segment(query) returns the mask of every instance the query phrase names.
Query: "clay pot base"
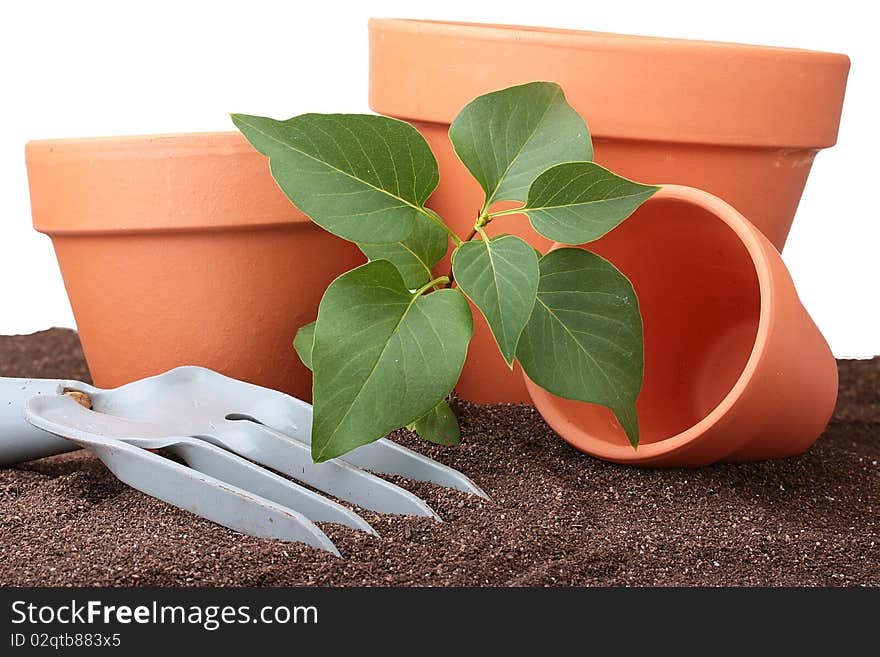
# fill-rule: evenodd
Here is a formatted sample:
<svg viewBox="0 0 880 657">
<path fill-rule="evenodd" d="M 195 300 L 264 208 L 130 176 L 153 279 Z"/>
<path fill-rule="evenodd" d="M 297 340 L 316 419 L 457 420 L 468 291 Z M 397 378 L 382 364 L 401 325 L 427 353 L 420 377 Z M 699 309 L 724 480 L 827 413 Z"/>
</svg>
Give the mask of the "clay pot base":
<svg viewBox="0 0 880 657">
<path fill-rule="evenodd" d="M 364 259 L 356 247 L 304 222 L 291 221 L 288 225 L 210 231 L 68 235 L 55 235 L 53 241 L 95 385 L 111 388 L 183 365 L 200 365 L 243 380 L 282 391 L 305 400 L 311 400 L 311 375 L 291 347 L 298 327 L 315 319 L 320 294 L 340 271 L 360 265 Z"/>
</svg>

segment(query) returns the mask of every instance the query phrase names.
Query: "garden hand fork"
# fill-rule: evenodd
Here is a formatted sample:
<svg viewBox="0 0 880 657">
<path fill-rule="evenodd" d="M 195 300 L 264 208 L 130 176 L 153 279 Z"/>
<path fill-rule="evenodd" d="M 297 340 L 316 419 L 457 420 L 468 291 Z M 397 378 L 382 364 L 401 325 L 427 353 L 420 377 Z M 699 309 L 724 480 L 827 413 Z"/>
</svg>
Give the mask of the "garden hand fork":
<svg viewBox="0 0 880 657">
<path fill-rule="evenodd" d="M 82 448 L 91 450 L 120 480 L 141 491 L 230 528 L 255 536 L 302 542 L 339 554 L 332 542 L 313 522 L 334 522 L 375 534 L 375 530 L 355 512 L 258 464 L 266 466 L 328 494 L 370 510 L 439 518 L 425 502 L 406 490 L 368 472 L 397 475 L 438 484 L 487 497 L 466 475 L 384 438 L 324 463 L 313 464 L 310 453 L 312 405 L 276 391 L 233 379 L 204 368 L 187 366 L 107 391 L 80 382 L 39 379 L 0 379 L 0 466 Z M 148 450 L 165 449 L 186 462 L 186 466 Z"/>
</svg>

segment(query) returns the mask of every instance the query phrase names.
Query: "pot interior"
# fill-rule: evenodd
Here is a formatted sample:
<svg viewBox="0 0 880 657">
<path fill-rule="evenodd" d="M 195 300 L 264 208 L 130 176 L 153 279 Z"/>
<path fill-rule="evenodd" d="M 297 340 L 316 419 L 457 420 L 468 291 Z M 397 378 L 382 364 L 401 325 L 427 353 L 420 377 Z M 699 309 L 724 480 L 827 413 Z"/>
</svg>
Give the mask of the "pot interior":
<svg viewBox="0 0 880 657">
<path fill-rule="evenodd" d="M 645 381 L 637 404 L 643 444 L 656 443 L 679 434 L 701 421 L 725 398 L 742 373 L 756 342 L 761 306 L 760 286 L 752 258 L 737 234 L 724 221 L 704 208 L 679 199 L 655 198 L 643 205 L 629 220 L 588 248 L 610 260 L 630 278 L 638 295 L 645 333 Z M 625 435 L 604 407 L 555 398 L 566 418 L 597 440 L 617 445 L 627 445 Z"/>
</svg>

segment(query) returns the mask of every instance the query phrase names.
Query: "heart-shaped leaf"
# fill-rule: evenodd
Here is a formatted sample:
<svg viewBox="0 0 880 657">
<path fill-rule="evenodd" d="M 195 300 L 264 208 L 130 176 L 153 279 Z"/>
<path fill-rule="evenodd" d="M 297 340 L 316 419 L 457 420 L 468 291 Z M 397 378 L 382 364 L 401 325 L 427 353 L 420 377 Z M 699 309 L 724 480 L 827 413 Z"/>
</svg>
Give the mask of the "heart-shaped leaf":
<svg viewBox="0 0 880 657">
<path fill-rule="evenodd" d="M 299 328 L 292 343 L 302 362 L 308 369 L 312 370 L 312 353 L 314 341 L 315 326 L 316 322 L 312 322 Z"/>
<path fill-rule="evenodd" d="M 426 415 L 416 421 L 413 428 L 420 437 L 433 443 L 443 445 L 460 445 L 461 437 L 459 421 L 445 400 L 439 403 Z"/>
<path fill-rule="evenodd" d="M 538 258 L 534 249 L 520 238 L 510 235 L 503 235 L 492 239 L 466 242 L 455 250 L 453 261 L 453 274 L 460 288 L 474 303 L 485 316 L 503 356 L 511 368 L 516 354 L 517 343 L 535 304 L 539 278 Z"/>
<path fill-rule="evenodd" d="M 427 414 L 407 426 L 422 438 L 433 443 L 443 445 L 460 445 L 461 437 L 460 428 L 457 417 L 444 399 L 439 403 Z M 302 361 L 311 370 L 311 356 L 314 340 L 314 330 L 316 322 L 311 322 L 298 330 L 294 341 L 294 345 Z"/>
<path fill-rule="evenodd" d="M 432 279 L 432 268 L 446 254 L 448 247 L 448 235 L 436 222 L 425 216 L 415 217 L 413 230 L 408 237 L 401 241 L 388 244 L 359 244 L 361 251 L 371 260 L 388 260 L 398 268 L 408 289 L 417 289 Z M 428 209 L 428 213 L 434 213 Z"/>
<path fill-rule="evenodd" d="M 378 259 L 343 274 L 332 282 L 320 303 L 312 353 L 314 414 L 312 433 L 312 457 L 318 463 L 375 440 L 426 415 L 451 392 L 460 375 L 473 329 L 471 312 L 465 297 L 455 289 L 444 289 L 421 296 L 410 292 L 397 269 L 388 261 Z"/>
<path fill-rule="evenodd" d="M 549 82 L 535 82 L 505 89 L 480 96 L 462 109 L 450 127 L 449 135 L 457 155 L 481 185 L 485 193 L 485 209 L 500 200 L 525 201 L 530 184 L 542 172 L 557 163 L 592 159 L 593 153 L 589 131 L 584 121 L 567 102 L 560 85 Z"/>
<path fill-rule="evenodd" d="M 314 221 L 329 231 L 348 240 L 364 243 L 389 243 L 405 239 L 412 230 L 415 217 L 424 213 L 423 205 L 438 184 L 439 176 L 436 161 L 430 148 L 418 131 L 407 123 L 383 116 L 348 114 L 306 114 L 283 121 L 234 113 L 233 122 L 256 149 L 270 158 L 270 169 L 277 183 L 294 204 Z"/>
<path fill-rule="evenodd" d="M 536 304 L 518 344 L 517 358 L 531 380 L 552 393 L 564 398 L 604 405 L 613 411 L 633 446 L 638 444 L 639 433 L 635 402 L 642 384 L 644 366 L 643 333 L 637 298 L 630 281 L 610 263 L 596 254 L 577 248 L 563 248 L 549 252 L 540 261 L 541 276 Z"/>
<path fill-rule="evenodd" d="M 523 211 L 527 214 L 535 230 L 549 239 L 566 244 L 581 244 L 596 240 L 614 228 L 633 213 L 638 206 L 653 195 L 660 187 L 639 184 L 619 176 L 592 162 L 570 162 L 557 165 L 542 173 L 531 185 Z"/>
</svg>

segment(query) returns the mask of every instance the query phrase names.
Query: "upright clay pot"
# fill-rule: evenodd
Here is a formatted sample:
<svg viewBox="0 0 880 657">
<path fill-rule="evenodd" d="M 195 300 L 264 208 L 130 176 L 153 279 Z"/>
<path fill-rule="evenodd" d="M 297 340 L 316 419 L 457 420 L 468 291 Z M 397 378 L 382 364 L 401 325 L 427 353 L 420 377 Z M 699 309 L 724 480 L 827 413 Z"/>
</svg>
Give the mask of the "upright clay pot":
<svg viewBox="0 0 880 657">
<path fill-rule="evenodd" d="M 370 22 L 370 105 L 378 112 L 413 122 L 432 146 L 440 165 L 441 183 L 429 202 L 460 234 L 467 234 L 482 200 L 482 191 L 454 154 L 446 132 L 457 111 L 478 95 L 504 87 L 541 79 L 559 82 L 574 108 L 588 121 L 594 140 L 596 161 L 617 173 L 642 182 L 663 181 L 702 188 L 728 201 L 753 222 L 781 251 L 816 152 L 835 143 L 849 66 L 845 55 L 791 49 L 538 28 L 443 22 L 375 19 Z M 521 377 L 507 369 L 481 316 L 477 318 L 469 355 L 457 392 L 465 398 L 479 402 L 528 401 Z M 523 217 L 508 217 L 489 226 L 489 234 L 514 233 L 545 251 L 550 242 L 534 234 Z"/>
<path fill-rule="evenodd" d="M 540 413 L 561 437 L 582 451 L 616 462 L 660 466 L 697 466 L 721 460 L 755 460 L 799 454 L 813 444 L 826 426 L 836 401 L 838 383 L 836 363 L 824 339 L 802 305 L 778 251 L 762 233 L 731 206 L 708 192 L 674 185 L 665 187 L 638 209 L 631 218 L 588 248 L 613 262 L 633 283 L 643 316 L 645 343 L 645 379 L 637 404 L 642 444 L 634 451 L 610 411 L 600 406 L 559 398 L 527 380 L 529 393 Z"/>
<path fill-rule="evenodd" d="M 320 297 L 328 284 L 339 274 L 364 261 L 356 247 L 321 230 L 296 209 L 273 182 L 267 162 L 237 132 L 43 141 L 28 143 L 26 153 L 34 227 L 52 239 L 92 376 L 98 386 L 111 387 L 186 364 L 206 366 L 234 377 L 310 399 L 312 379 L 290 345 L 298 327 L 315 318 Z"/>
</svg>

